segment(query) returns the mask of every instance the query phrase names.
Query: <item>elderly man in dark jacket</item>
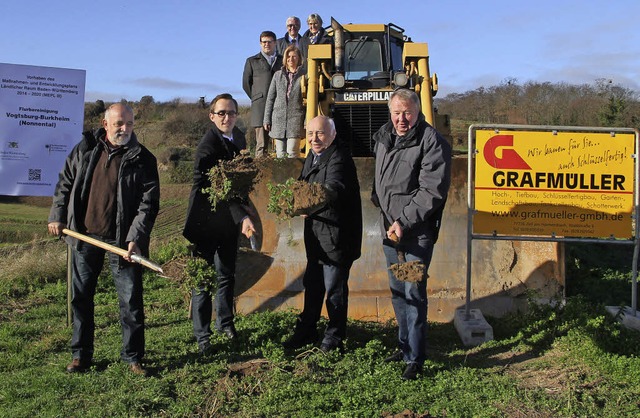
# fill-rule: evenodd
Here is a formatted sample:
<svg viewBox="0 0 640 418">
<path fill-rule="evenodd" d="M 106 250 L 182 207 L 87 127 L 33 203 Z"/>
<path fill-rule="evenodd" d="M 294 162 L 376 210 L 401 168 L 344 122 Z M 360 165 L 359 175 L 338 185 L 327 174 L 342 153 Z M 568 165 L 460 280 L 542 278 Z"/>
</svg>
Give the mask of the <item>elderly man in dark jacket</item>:
<svg viewBox="0 0 640 418">
<path fill-rule="evenodd" d="M 228 93 L 217 95 L 211 102 L 209 116 L 214 126 L 205 134 L 198 145 L 195 156 L 194 177 L 183 235 L 194 245 L 193 255 L 202 258 L 215 267 L 217 284 L 216 303 L 216 329 L 233 340 L 237 335 L 235 327 L 233 306 L 235 279 L 235 270 L 239 230 L 248 237 L 255 231 L 247 209 L 240 201 L 234 200 L 218 202 L 214 211 L 203 189 L 211 186 L 208 175 L 209 170 L 224 160 L 231 160 L 246 146 L 244 134 L 236 127 L 238 105 L 235 99 Z M 212 313 L 212 295 L 204 289 L 192 289 L 192 307 L 193 329 L 201 354 L 206 355 L 211 351 L 210 341 Z"/>
<path fill-rule="evenodd" d="M 390 269 L 389 276 L 393 307 L 399 328 L 398 337 L 399 350 L 386 361 L 403 360 L 408 364 L 401 378 L 408 380 L 414 380 L 422 368 L 425 358 L 425 348 L 427 325 L 427 297 L 426 290 L 427 272 L 438 233 L 450 183 L 451 147 L 425 120 L 420 110 L 420 101 L 416 93 L 407 89 L 393 91 L 389 101 L 389 106 L 391 121 L 381 127 L 374 136 L 375 168 L 372 200 L 381 210 L 380 224 L 382 231 L 384 253 L 389 267 L 393 264 L 418 260 L 424 265 L 424 275 L 422 280 L 416 283 L 399 281 Z"/>
<path fill-rule="evenodd" d="M 135 374 L 146 374 L 140 363 L 145 353 L 142 271 L 140 264 L 133 264 L 130 257 L 134 254 L 148 255 L 150 234 L 159 210 L 159 181 L 156 158 L 137 140 L 133 131 L 134 117 L 132 108 L 118 102 L 106 110 L 102 128 L 94 133 L 84 132 L 82 141 L 74 147 L 67 159 L 56 186 L 49 218 L 48 230 L 51 234 L 61 236 L 65 227 L 128 251 L 123 260 L 117 254 L 109 253 L 109 262 L 119 301 L 123 343 L 121 357 Z M 91 366 L 94 350 L 94 296 L 98 278 L 104 264 L 105 250 L 66 236 L 67 241 L 72 247 L 72 301 L 73 323 L 72 350 L 73 360 L 67 367 L 68 372 L 83 372 Z"/>
<path fill-rule="evenodd" d="M 268 135 L 263 126 L 266 100 L 272 77 L 276 71 L 283 67 L 282 56 L 276 52 L 276 34 L 270 31 L 265 31 L 260 34 L 260 39 L 261 51 L 257 54 L 247 58 L 244 68 L 242 81 L 243 89 L 251 101 L 251 116 L 250 125 L 255 128 L 256 144 L 255 157 L 263 157 L 268 150 Z"/>
<path fill-rule="evenodd" d="M 299 179 L 311 183 L 321 183 L 327 192 L 328 198 L 325 204 L 305 215 L 304 238 L 307 257 L 307 267 L 303 278 L 304 292 L 304 310 L 299 316 L 293 335 L 284 344 L 285 348 L 299 348 L 317 340 L 317 323 L 320 317 L 323 299 L 326 291 L 326 304 L 329 320 L 320 348 L 326 352 L 336 349 L 343 350 L 346 330 L 348 303 L 348 278 L 352 263 L 360 257 L 362 234 L 362 212 L 359 185 L 355 165 L 346 147 L 339 147 L 333 120 L 324 116 L 318 116 L 307 123 L 307 138 L 310 148 Z"/>
</svg>

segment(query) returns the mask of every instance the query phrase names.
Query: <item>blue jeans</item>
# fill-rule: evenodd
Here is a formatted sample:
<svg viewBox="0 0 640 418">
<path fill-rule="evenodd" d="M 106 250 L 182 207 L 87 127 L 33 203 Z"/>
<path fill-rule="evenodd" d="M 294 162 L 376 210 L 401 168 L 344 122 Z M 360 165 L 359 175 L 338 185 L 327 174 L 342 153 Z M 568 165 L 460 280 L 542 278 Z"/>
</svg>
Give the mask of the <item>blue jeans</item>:
<svg viewBox="0 0 640 418">
<path fill-rule="evenodd" d="M 234 241 L 217 248 L 205 248 L 196 246 L 192 255 L 206 260 L 209 265 L 213 265 L 216 271 L 217 291 L 215 296 L 216 312 L 216 322 L 215 327 L 218 331 L 233 326 L 234 316 L 234 295 L 237 248 L 237 236 Z M 212 333 L 211 327 L 213 307 L 212 294 L 202 289 L 192 289 L 192 314 L 194 335 L 199 345 L 208 342 Z"/>
<path fill-rule="evenodd" d="M 313 335 L 316 331 L 316 327 L 321 315 L 322 305 L 326 292 L 326 306 L 329 320 L 322 343 L 334 347 L 342 343 L 346 335 L 346 331 L 348 304 L 348 282 L 350 266 L 341 266 L 321 264 L 316 261 L 308 261 L 303 279 L 303 284 L 305 289 L 304 298 L 304 308 L 299 317 L 295 332 L 304 335 Z"/>
<path fill-rule="evenodd" d="M 103 267 L 106 251 L 92 245 L 84 243 L 78 243 L 78 249 L 72 250 L 72 298 L 71 303 L 73 315 L 73 332 L 71 344 L 73 357 L 86 361 L 92 361 L 94 350 L 95 321 L 94 316 L 94 297 L 99 275 Z M 121 359 L 129 363 L 141 361 L 145 353 L 142 267 L 138 264 L 124 262 L 123 267 L 119 266 L 120 257 L 114 253 L 108 252 L 108 260 L 118 297 L 122 335 L 122 342 Z M 90 236 L 115 246 L 115 241 L 92 235 Z"/>
<path fill-rule="evenodd" d="M 399 245 L 398 249 L 405 252 L 406 261 L 420 260 L 425 266 L 424 279 L 417 283 L 400 281 L 388 270 L 390 288 L 392 297 L 392 303 L 399 329 L 398 334 L 399 349 L 403 352 L 405 363 L 416 363 L 422 366 L 425 360 L 427 325 L 427 273 L 433 250 L 433 240 L 420 238 Z M 383 248 L 388 267 L 399 262 L 397 248 L 384 243 Z"/>
</svg>

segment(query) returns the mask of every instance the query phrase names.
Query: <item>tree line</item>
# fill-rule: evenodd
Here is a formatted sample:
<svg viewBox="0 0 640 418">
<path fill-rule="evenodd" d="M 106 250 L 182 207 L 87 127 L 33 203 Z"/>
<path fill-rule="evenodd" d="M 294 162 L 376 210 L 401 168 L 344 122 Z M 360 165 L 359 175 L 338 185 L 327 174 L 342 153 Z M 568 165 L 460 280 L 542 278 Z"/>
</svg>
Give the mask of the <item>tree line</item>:
<svg viewBox="0 0 640 418">
<path fill-rule="evenodd" d="M 586 84 L 576 85 L 566 83 L 534 82 L 518 83 L 517 79 L 510 78 L 493 87 L 482 87 L 462 93 L 455 93 L 433 100 L 440 114 L 449 114 L 452 120 L 460 120 L 478 123 L 573 126 L 588 126 L 640 128 L 640 103 L 636 92 L 618 85 L 607 79 L 597 79 L 593 85 Z"/>
</svg>

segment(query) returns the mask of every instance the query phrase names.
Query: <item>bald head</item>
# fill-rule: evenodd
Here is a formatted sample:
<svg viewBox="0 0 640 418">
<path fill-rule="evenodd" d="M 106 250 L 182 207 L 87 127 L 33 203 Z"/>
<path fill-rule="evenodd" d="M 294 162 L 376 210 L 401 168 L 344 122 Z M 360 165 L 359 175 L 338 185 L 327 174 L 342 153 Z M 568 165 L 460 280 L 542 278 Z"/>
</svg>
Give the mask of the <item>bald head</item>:
<svg viewBox="0 0 640 418">
<path fill-rule="evenodd" d="M 314 118 L 307 123 L 307 140 L 311 150 L 317 154 L 321 153 L 332 144 L 336 136 L 336 131 L 333 119 L 322 115 Z"/>
</svg>

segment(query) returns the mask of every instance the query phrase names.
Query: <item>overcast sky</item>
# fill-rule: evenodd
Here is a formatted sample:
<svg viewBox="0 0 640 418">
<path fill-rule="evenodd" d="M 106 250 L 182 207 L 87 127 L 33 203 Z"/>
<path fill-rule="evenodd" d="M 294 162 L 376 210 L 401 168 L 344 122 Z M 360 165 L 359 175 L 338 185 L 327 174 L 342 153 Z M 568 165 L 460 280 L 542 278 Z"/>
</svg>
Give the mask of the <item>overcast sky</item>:
<svg viewBox="0 0 640 418">
<path fill-rule="evenodd" d="M 194 103 L 202 95 L 209 100 L 218 93 L 230 92 L 242 103 L 249 102 L 241 86 L 242 70 L 247 57 L 259 51 L 259 32 L 272 29 L 279 37 L 284 35 L 286 18 L 291 15 L 299 16 L 306 31 L 306 17 L 311 13 L 320 13 L 327 26 L 332 16 L 342 23 L 393 23 L 403 28 L 412 41 L 429 43 L 430 70 L 438 74 L 440 96 L 496 85 L 507 79 L 515 79 L 521 84 L 529 81 L 580 84 L 591 84 L 600 78 L 640 92 L 640 34 L 635 23 L 640 15 L 640 0 L 613 0 L 606 2 L 563 0 L 520 1 L 516 0 L 410 0 L 400 1 L 328 0 L 312 2 L 285 2 L 261 0 L 178 0 L 98 1 L 76 0 L 22 0 L 4 2 L 0 16 L 0 62 L 86 70 L 86 101 L 138 100 L 145 95 L 152 95 L 156 101 L 181 100 Z"/>
</svg>

